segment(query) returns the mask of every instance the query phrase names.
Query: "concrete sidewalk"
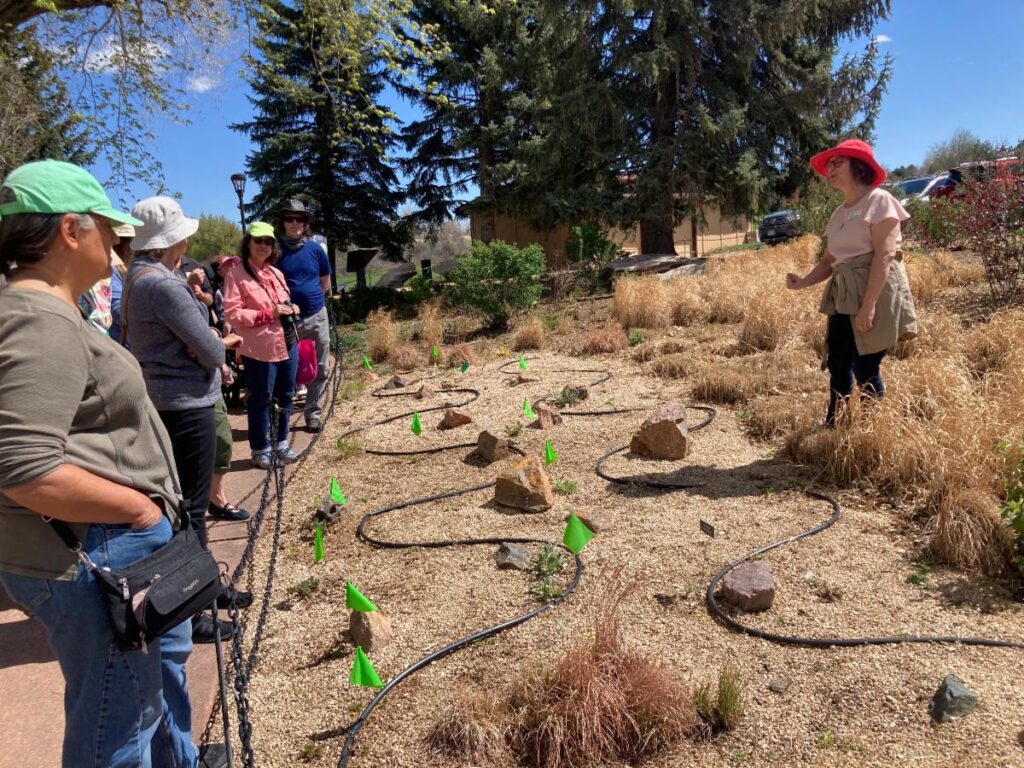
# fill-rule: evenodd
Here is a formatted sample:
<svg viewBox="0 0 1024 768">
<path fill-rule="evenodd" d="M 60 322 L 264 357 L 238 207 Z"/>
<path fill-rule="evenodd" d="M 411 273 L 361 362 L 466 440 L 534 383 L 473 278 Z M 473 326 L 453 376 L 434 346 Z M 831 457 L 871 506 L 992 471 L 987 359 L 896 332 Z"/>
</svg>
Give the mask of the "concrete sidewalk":
<svg viewBox="0 0 1024 768">
<path fill-rule="evenodd" d="M 0 736 L 0 768 L 60 768 L 63 733 L 63 680 L 57 663 L 51 653 L 42 629 L 11 603 L 4 590 L 0 588 Z M 232 469 L 225 481 L 226 494 L 232 502 L 253 512 L 259 501 L 258 487 L 265 473 L 250 466 L 245 412 L 230 413 L 234 437 Z M 215 651 L 213 644 L 196 646 L 188 664 L 188 678 L 193 710 L 193 736 L 198 742 L 217 696 L 217 677 Z M 210 541 L 216 558 L 234 568 L 245 546 L 247 523 L 210 522 Z M 295 449 L 301 452 L 309 443 L 312 436 L 301 428 L 295 430 Z M 223 741 L 218 727 L 212 735 L 211 741 Z M 301 424 L 301 415 L 295 414 L 292 425 Z"/>
</svg>

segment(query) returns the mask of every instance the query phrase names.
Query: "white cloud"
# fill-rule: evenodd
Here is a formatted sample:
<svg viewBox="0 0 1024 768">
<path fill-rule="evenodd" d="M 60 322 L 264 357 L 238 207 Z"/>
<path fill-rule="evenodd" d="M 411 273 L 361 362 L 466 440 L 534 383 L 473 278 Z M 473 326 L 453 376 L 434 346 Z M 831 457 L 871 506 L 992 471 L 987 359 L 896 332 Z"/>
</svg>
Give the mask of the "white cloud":
<svg viewBox="0 0 1024 768">
<path fill-rule="evenodd" d="M 114 36 L 109 36 L 97 47 L 91 48 L 86 55 L 84 62 L 86 71 L 95 74 L 103 74 L 113 72 L 119 68 L 125 57 L 125 52 L 122 48 L 120 40 Z M 157 43 L 149 42 L 138 43 L 138 50 L 130 51 L 131 56 L 145 58 L 157 62 L 167 58 L 167 51 Z"/>
<path fill-rule="evenodd" d="M 883 44 L 887 43 L 892 42 L 892 38 L 890 36 L 883 34 L 879 34 L 872 40 L 876 44 Z"/>
<path fill-rule="evenodd" d="M 195 75 L 188 78 L 186 85 L 187 90 L 196 93 L 205 93 L 217 87 L 220 83 L 219 78 L 211 75 Z"/>
</svg>

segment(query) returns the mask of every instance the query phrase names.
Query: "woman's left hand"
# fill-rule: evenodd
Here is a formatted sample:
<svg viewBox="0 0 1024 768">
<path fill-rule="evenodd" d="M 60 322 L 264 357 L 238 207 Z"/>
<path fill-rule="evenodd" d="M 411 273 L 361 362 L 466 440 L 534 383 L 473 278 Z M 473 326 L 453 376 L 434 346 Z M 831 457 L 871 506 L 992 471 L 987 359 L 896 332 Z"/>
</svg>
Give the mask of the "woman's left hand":
<svg viewBox="0 0 1024 768">
<path fill-rule="evenodd" d="M 875 311 L 875 307 L 862 306 L 853 320 L 854 329 L 860 332 L 864 333 L 868 332 L 872 329 Z"/>
</svg>

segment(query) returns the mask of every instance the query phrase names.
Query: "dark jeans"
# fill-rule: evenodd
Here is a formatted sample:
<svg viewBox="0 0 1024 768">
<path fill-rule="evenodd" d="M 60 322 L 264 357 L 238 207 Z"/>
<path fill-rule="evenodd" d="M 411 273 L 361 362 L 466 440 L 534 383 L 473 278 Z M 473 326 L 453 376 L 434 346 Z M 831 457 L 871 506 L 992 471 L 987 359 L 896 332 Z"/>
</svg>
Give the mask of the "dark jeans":
<svg viewBox="0 0 1024 768">
<path fill-rule="evenodd" d="M 826 424 L 834 424 L 837 408 L 840 400 L 846 401 L 852 393 L 855 378 L 864 397 L 880 398 L 884 396 L 885 389 L 880 374 L 880 364 L 885 355 L 885 351 L 864 355 L 857 354 L 851 315 L 836 314 L 829 317 L 828 326 L 828 368 L 830 375 L 830 397 L 826 420 Z"/>
<path fill-rule="evenodd" d="M 283 361 L 270 363 L 243 357 L 248 395 L 247 401 L 248 435 L 251 450 L 255 453 L 269 450 L 270 412 L 271 401 L 276 399 L 280 412 L 280 417 L 276 427 L 276 440 L 278 444 L 287 442 L 297 366 L 297 344 L 293 344 L 289 350 L 289 358 Z"/>
<path fill-rule="evenodd" d="M 160 411 L 159 414 L 169 434 L 185 503 L 203 546 L 207 546 L 207 537 L 205 517 L 209 505 L 216 447 L 216 421 L 213 405 L 207 407 L 177 411 Z"/>
</svg>

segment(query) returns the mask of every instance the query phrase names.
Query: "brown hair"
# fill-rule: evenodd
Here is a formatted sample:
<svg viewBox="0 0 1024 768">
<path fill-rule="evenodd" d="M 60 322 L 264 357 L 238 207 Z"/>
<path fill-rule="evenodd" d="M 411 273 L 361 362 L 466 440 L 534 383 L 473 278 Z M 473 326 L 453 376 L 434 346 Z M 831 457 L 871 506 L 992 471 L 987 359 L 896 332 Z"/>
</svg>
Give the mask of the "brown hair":
<svg viewBox="0 0 1024 768">
<path fill-rule="evenodd" d="M 65 213 L 47 214 L 39 213 L 17 213 L 4 216 L 0 220 L 0 276 L 7 277 L 18 266 L 27 266 L 41 261 L 47 254 L 51 245 L 59 233 Z M 92 219 L 86 214 L 73 214 L 78 217 L 80 226 L 88 229 L 94 226 Z"/>
<path fill-rule="evenodd" d="M 858 158 L 848 157 L 851 170 L 851 174 L 857 182 L 866 186 L 872 186 L 876 178 L 876 172 L 869 164 Z"/>
</svg>

